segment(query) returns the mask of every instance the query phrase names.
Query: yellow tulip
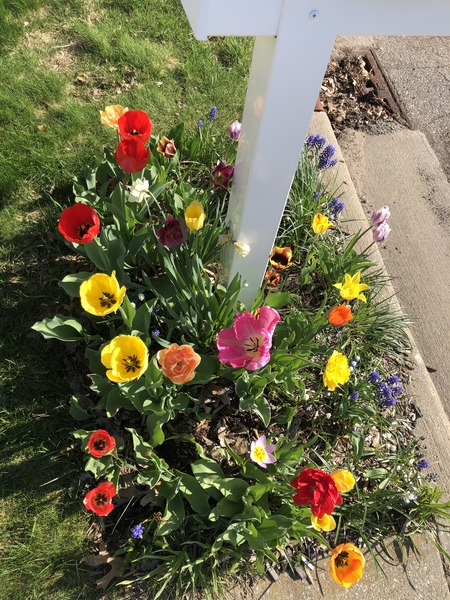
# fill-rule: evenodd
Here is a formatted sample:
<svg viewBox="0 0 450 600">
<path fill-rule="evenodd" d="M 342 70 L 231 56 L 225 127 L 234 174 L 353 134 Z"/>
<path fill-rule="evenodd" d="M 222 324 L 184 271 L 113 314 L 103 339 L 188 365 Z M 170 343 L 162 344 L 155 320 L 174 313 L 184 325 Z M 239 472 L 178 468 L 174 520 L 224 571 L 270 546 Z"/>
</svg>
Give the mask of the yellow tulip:
<svg viewBox="0 0 450 600">
<path fill-rule="evenodd" d="M 340 385 L 345 384 L 348 380 L 350 376 L 350 370 L 347 359 L 343 354 L 334 350 L 327 363 L 323 376 L 323 380 L 326 387 L 331 391 Z"/>
<path fill-rule="evenodd" d="M 198 231 L 203 227 L 206 216 L 204 211 L 203 206 L 199 201 L 195 200 L 190 203 L 190 205 L 186 208 L 185 215 L 185 221 L 188 228 L 192 231 Z"/>
<path fill-rule="evenodd" d="M 344 469 L 332 471 L 331 475 L 339 492 L 345 493 L 351 490 L 355 485 L 355 480 L 353 475 L 350 471 Z"/>
<path fill-rule="evenodd" d="M 117 311 L 123 302 L 126 291 L 125 286 L 120 287 L 115 275 L 115 270 L 110 276 L 103 274 L 95 274 L 81 284 L 80 289 L 80 296 L 81 304 L 84 310 L 89 313 L 98 316 L 103 316 Z"/>
<path fill-rule="evenodd" d="M 334 226 L 334 223 L 329 221 L 328 217 L 318 212 L 313 218 L 312 227 L 315 234 L 322 234 L 326 232 L 330 228 Z"/>
<path fill-rule="evenodd" d="M 140 338 L 129 335 L 118 335 L 101 350 L 101 362 L 107 368 L 106 375 L 111 381 L 119 383 L 131 381 L 140 377 L 146 370 L 148 366 L 148 350 L 144 343 Z"/>
<path fill-rule="evenodd" d="M 367 301 L 366 297 L 361 292 L 369 288 L 368 284 L 360 284 L 360 273 L 359 271 L 353 276 L 347 273 L 345 275 L 345 279 L 344 283 L 337 283 L 332 285 L 340 290 L 340 295 L 343 299 L 347 300 L 351 300 L 357 298 L 365 302 Z"/>
<path fill-rule="evenodd" d="M 332 515 L 325 514 L 320 518 L 311 514 L 311 522 L 314 528 L 318 531 L 322 530 L 326 532 L 333 531 L 336 527 L 336 521 Z"/>
<path fill-rule="evenodd" d="M 104 111 L 99 111 L 101 118 L 101 123 L 117 130 L 118 130 L 118 120 L 124 113 L 128 111 L 128 108 L 124 108 L 120 105 L 110 105 L 106 106 Z"/>
</svg>

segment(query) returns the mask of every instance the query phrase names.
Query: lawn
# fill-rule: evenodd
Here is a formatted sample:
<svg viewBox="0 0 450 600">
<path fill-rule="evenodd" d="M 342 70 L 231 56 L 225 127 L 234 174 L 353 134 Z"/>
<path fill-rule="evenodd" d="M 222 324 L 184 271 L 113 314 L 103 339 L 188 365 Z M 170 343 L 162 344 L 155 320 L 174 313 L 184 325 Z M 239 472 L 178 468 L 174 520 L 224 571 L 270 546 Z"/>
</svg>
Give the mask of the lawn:
<svg viewBox="0 0 450 600">
<path fill-rule="evenodd" d="M 193 131 L 199 119 L 204 119 L 213 104 L 218 107 L 217 122 L 224 126 L 241 115 L 253 40 L 217 39 L 202 43 L 195 42 L 180 2 L 172 2 L 169 12 L 163 0 L 72 1 L 1 0 L 0 85 L 0 254 L 1 300 L 0 327 L 3 333 L 0 343 L 1 492 L 3 497 L 0 530 L 0 577 L 3 599 L 17 599 L 17 589 L 21 589 L 21 598 L 93 598 L 88 579 L 77 561 L 87 550 L 86 533 L 90 517 L 80 510 L 79 463 L 70 455 L 72 422 L 67 403 L 72 391 L 67 378 L 67 356 L 56 342 L 49 344 L 29 328 L 35 321 L 53 313 L 64 297 L 56 284 L 71 263 L 66 248 L 55 236 L 59 208 L 70 204 L 72 179 L 83 174 L 89 161 L 100 154 L 110 135 L 100 123 L 99 112 L 108 104 L 120 103 L 149 111 L 155 127 L 162 131 L 181 120 Z"/>
</svg>

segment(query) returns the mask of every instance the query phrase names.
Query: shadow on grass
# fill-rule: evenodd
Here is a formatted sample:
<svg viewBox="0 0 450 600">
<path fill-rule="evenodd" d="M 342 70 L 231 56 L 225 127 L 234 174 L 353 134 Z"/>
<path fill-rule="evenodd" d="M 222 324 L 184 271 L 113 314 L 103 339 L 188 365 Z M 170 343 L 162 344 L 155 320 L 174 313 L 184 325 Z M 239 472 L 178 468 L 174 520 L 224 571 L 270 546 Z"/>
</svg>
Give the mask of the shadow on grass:
<svg viewBox="0 0 450 600">
<path fill-rule="evenodd" d="M 2 598 L 16 598 L 13 586 L 20 586 L 22 598 L 97 598 L 91 586 L 86 568 L 80 566 L 80 558 L 87 552 L 86 533 L 89 517 L 82 507 L 78 478 L 83 469 L 81 454 L 72 451 L 71 431 L 77 427 L 69 413 L 70 386 L 64 362 L 65 348 L 63 344 L 47 341 L 30 329 L 34 322 L 61 310 L 68 298 L 56 284 L 69 269 L 63 254 L 64 247 L 46 234 L 55 227 L 49 223 L 49 217 L 44 215 L 25 225 L 22 232 L 3 246 L 1 258 L 0 365 L 0 446 L 2 450 L 0 461 L 0 495 L 2 499 L 2 521 L 0 525 L 0 536 L 6 549 L 0 567 L 1 579 L 7 581 Z"/>
</svg>

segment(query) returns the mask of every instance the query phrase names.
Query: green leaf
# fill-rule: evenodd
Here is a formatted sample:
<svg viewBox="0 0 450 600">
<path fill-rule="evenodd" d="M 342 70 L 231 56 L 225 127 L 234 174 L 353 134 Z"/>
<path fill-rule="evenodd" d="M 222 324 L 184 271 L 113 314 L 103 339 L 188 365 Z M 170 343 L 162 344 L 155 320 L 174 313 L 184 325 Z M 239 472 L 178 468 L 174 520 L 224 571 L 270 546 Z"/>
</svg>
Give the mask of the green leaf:
<svg viewBox="0 0 450 600">
<path fill-rule="evenodd" d="M 353 460 L 354 464 L 357 464 L 362 456 L 364 449 L 364 436 L 359 432 L 352 432 L 350 436 L 353 447 Z"/>
<path fill-rule="evenodd" d="M 383 468 L 378 468 L 370 470 L 369 470 L 363 474 L 364 479 L 365 478 L 372 479 L 379 479 L 384 477 L 389 473 L 387 469 Z"/>
<path fill-rule="evenodd" d="M 150 457 L 153 452 L 153 447 L 149 443 L 145 442 L 141 436 L 132 428 L 126 428 L 132 435 L 132 439 L 135 455 L 138 461 L 148 462 Z"/>
<path fill-rule="evenodd" d="M 284 535 L 293 524 L 293 519 L 286 517 L 282 515 L 273 515 L 272 517 L 263 519 L 260 524 L 257 525 L 257 531 L 263 536 L 265 540 L 273 540 L 278 539 Z"/>
<path fill-rule="evenodd" d="M 62 281 L 58 282 L 58 286 L 64 289 L 65 292 L 71 297 L 80 297 L 79 289 L 81 284 L 92 276 L 94 274 L 91 272 L 79 272 L 74 274 L 70 274 L 64 277 Z"/>
<path fill-rule="evenodd" d="M 282 308 L 292 303 L 295 299 L 297 295 L 284 292 L 273 292 L 269 293 L 265 300 L 265 305 L 276 309 L 278 308 Z"/>
<path fill-rule="evenodd" d="M 203 458 L 191 463 L 192 472 L 203 489 L 212 497 L 217 500 L 220 500 L 222 496 L 221 492 L 214 486 L 216 480 L 225 478 L 223 471 L 218 463 L 211 459 Z"/>
<path fill-rule="evenodd" d="M 208 515 L 208 520 L 215 522 L 219 517 L 223 517 L 230 518 L 239 513 L 242 507 L 242 501 L 241 504 L 234 502 L 227 498 L 222 498 Z"/>
<path fill-rule="evenodd" d="M 122 408 L 132 409 L 133 405 L 127 397 L 123 395 L 120 388 L 116 384 L 109 392 L 106 399 L 106 411 L 108 417 L 112 417 Z"/>
<path fill-rule="evenodd" d="M 186 385 L 202 385 L 207 383 L 216 377 L 217 373 L 220 368 L 220 363 L 217 356 L 209 355 L 201 355 L 201 360 L 200 364 L 196 367 L 194 379 Z"/>
<path fill-rule="evenodd" d="M 255 502 L 257 502 L 262 496 L 268 492 L 273 488 L 273 484 L 266 484 L 256 483 L 248 488 L 248 494 L 251 494 Z"/>
<path fill-rule="evenodd" d="M 73 318 L 68 318 L 61 315 L 56 315 L 51 319 L 47 318 L 34 324 L 31 328 L 42 334 L 45 339 L 57 339 L 66 342 L 74 342 L 84 340 L 86 335 L 81 324 Z"/>
<path fill-rule="evenodd" d="M 75 396 L 71 396 L 70 401 L 70 407 L 69 411 L 71 416 L 77 421 L 81 421 L 89 419 L 90 415 L 85 409 L 81 407 L 78 400 Z"/>
<path fill-rule="evenodd" d="M 176 473 L 180 478 L 180 490 L 195 512 L 201 514 L 207 514 L 210 512 L 209 495 L 206 493 L 198 482 L 196 478 L 189 474 L 176 471 Z"/>
<path fill-rule="evenodd" d="M 173 497 L 172 499 L 167 502 L 165 511 L 160 524 L 156 533 L 159 536 L 164 536 L 171 532 L 176 530 L 180 527 L 184 520 L 185 515 L 185 511 L 182 496 L 179 494 Z"/>
<path fill-rule="evenodd" d="M 120 311 L 124 321 L 128 328 L 131 330 L 132 325 L 134 318 L 136 314 L 136 310 L 130 301 L 127 295 L 125 295 L 124 300 L 120 308 Z"/>
<path fill-rule="evenodd" d="M 245 480 L 237 478 L 218 478 L 213 480 L 213 486 L 221 492 L 225 497 L 233 502 L 238 503 L 242 502 L 242 499 L 245 495 L 249 485 Z"/>
<path fill-rule="evenodd" d="M 96 479 L 106 475 L 106 474 L 114 468 L 114 462 L 113 457 L 109 455 L 98 458 L 90 457 L 86 463 L 85 470 L 92 472 Z"/>
<path fill-rule="evenodd" d="M 264 537 L 260 534 L 252 523 L 247 523 L 247 530 L 244 530 L 243 533 L 250 547 L 254 550 L 265 550 L 267 545 Z"/>
<path fill-rule="evenodd" d="M 161 422 L 153 415 L 149 415 L 146 421 L 147 429 L 150 437 L 149 442 L 151 446 L 155 447 L 162 444 L 165 440 L 165 436 L 163 431 Z"/>
</svg>

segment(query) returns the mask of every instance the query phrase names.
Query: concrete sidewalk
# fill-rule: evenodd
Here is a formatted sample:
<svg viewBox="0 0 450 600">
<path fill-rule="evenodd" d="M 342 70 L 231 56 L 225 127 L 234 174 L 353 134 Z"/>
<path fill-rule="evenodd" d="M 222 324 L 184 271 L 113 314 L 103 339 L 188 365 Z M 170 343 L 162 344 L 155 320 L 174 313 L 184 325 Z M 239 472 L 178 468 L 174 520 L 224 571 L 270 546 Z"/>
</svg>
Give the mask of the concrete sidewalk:
<svg viewBox="0 0 450 600">
<path fill-rule="evenodd" d="M 346 590 L 334 583 L 328 573 L 329 567 L 327 559 L 318 561 L 310 575 L 313 583 L 304 580 L 294 580 L 285 573 L 275 583 L 262 578 L 251 590 L 234 591 L 234 599 L 270 600 L 337 599 L 343 598 L 354 599 L 371 596 L 381 600 L 441 600 L 450 598 L 449 586 L 446 574 L 448 566 L 429 538 L 423 535 L 415 535 L 414 542 L 420 555 L 410 554 L 405 565 L 398 559 L 389 560 L 381 553 L 378 557 L 385 574 L 377 571 L 373 558 L 367 552 L 363 580 Z M 422 358 L 412 338 L 414 349 L 412 360 L 417 364 L 412 374 L 412 381 L 407 390 L 424 417 L 418 420 L 415 434 L 423 437 L 427 459 L 431 462 L 433 470 L 439 474 L 439 487 L 446 491 L 450 490 L 450 423 Z M 323 113 L 315 113 L 310 126 L 310 131 L 325 136 L 328 142 L 336 146 L 340 163 L 336 186 L 344 195 L 346 206 L 346 218 L 355 220 L 354 229 L 365 228 L 367 222 L 365 213 L 327 116 Z M 384 174 L 368 169 L 373 176 L 373 189 L 380 189 L 389 184 Z M 392 140 L 388 139 L 383 147 L 378 147 L 377 156 L 390 156 Z M 450 534 L 442 532 L 439 539 L 446 550 L 450 552 Z M 373 257 L 380 265 L 384 262 L 379 250 L 375 249 Z M 402 213 L 389 222 L 398 227 L 397 220 L 401 223 L 404 217 Z M 397 556 L 395 547 L 391 543 L 390 552 L 393 557 Z M 381 204 L 390 204 L 387 197 Z M 411 201 L 415 207 L 414 195 Z M 420 155 L 416 158 L 420 163 Z M 385 177 L 384 182 L 379 176 Z"/>
</svg>

